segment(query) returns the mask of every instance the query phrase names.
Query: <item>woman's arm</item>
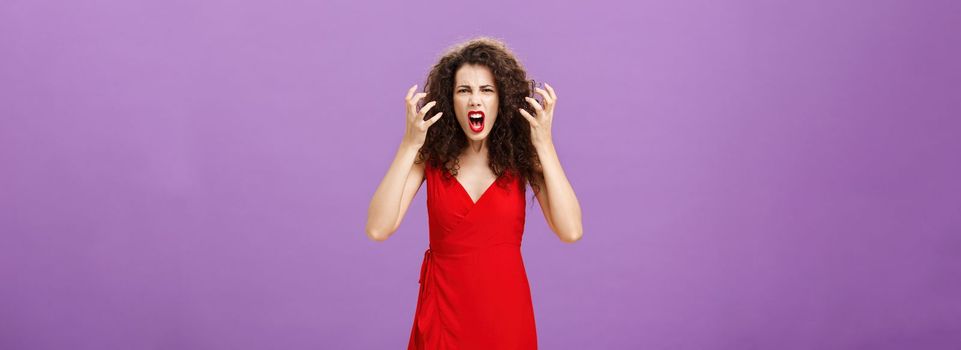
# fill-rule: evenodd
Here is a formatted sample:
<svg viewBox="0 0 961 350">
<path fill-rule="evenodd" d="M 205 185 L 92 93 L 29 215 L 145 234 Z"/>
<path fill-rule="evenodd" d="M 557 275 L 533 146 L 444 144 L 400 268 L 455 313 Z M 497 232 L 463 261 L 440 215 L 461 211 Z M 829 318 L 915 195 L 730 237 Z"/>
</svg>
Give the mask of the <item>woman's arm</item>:
<svg viewBox="0 0 961 350">
<path fill-rule="evenodd" d="M 420 146 L 402 142 L 389 169 L 374 194 L 368 209 L 368 216 L 365 230 L 368 238 L 377 241 L 386 240 L 399 226 L 414 196 L 423 182 L 424 176 L 424 164 L 413 164 Z"/>
<path fill-rule="evenodd" d="M 436 101 L 429 102 L 422 107 L 418 108 L 418 101 L 426 96 L 425 92 L 414 94 L 418 85 L 414 85 L 408 91 L 405 97 L 406 117 L 406 130 L 396 155 L 387 173 L 375 192 L 368 209 L 368 216 L 365 229 L 367 237 L 376 241 L 386 240 L 398 227 L 413 197 L 423 182 L 424 176 L 423 165 L 414 164 L 417 154 L 425 142 L 427 130 L 440 119 L 443 113 L 439 112 L 429 119 L 424 120 L 427 111 L 435 105 Z"/>
<path fill-rule="evenodd" d="M 542 182 L 541 191 L 537 196 L 538 200 L 549 226 L 563 242 L 575 242 L 581 238 L 583 234 L 581 211 L 580 206 L 573 189 L 562 168 L 553 143 L 551 133 L 553 118 L 553 112 L 556 105 L 557 96 L 551 85 L 545 84 L 546 90 L 535 87 L 535 91 L 543 97 L 543 106 L 533 98 L 527 97 L 528 103 L 535 109 L 535 115 L 531 115 L 528 111 L 522 109 L 518 110 L 529 122 L 531 126 L 531 139 L 541 163 Z"/>
<path fill-rule="evenodd" d="M 582 238 L 583 232 L 580 206 L 573 189 L 562 168 L 552 142 L 547 144 L 534 144 L 541 162 L 543 173 L 541 190 L 537 197 L 540 206 L 550 227 L 562 241 L 572 243 Z"/>
</svg>

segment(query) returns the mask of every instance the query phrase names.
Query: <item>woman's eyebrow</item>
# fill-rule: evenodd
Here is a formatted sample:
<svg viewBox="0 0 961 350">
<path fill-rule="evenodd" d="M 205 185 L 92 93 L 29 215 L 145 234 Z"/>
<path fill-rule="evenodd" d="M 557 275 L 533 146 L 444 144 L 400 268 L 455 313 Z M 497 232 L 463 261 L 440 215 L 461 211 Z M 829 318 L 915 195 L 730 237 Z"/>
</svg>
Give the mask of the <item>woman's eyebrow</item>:
<svg viewBox="0 0 961 350">
<path fill-rule="evenodd" d="M 481 88 L 485 87 L 489 87 L 493 88 L 495 86 L 488 84 L 484 85 L 482 85 Z M 470 88 L 470 86 L 468 85 L 460 85 L 456 88 L 460 88 L 465 87 Z"/>
</svg>

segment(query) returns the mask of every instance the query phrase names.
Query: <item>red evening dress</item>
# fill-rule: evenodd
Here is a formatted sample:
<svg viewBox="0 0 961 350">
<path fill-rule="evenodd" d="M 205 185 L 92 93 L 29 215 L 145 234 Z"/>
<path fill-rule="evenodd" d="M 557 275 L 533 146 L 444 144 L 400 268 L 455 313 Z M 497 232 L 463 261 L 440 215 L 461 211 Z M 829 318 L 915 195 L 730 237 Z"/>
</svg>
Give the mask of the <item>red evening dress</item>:
<svg viewBox="0 0 961 350">
<path fill-rule="evenodd" d="M 515 172 L 506 171 L 474 202 L 459 181 L 443 168 L 434 168 L 428 164 L 425 168 L 429 225 L 429 247 L 425 252 L 419 279 L 420 287 L 408 349 L 506 350 L 538 348 L 530 288 L 521 254 L 521 245 L 525 219 L 525 187 Z"/>
</svg>

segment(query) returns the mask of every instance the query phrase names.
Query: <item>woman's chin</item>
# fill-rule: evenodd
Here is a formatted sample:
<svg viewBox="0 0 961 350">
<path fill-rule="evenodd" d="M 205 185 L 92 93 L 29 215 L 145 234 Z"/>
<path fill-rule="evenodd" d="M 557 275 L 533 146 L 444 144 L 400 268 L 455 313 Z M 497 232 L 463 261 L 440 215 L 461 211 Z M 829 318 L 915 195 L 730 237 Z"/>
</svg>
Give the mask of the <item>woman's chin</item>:
<svg viewBox="0 0 961 350">
<path fill-rule="evenodd" d="M 479 132 L 476 132 L 472 130 L 469 129 L 464 131 L 467 138 L 474 141 L 478 141 L 482 140 L 486 138 L 488 134 L 488 130 L 483 130 Z"/>
</svg>

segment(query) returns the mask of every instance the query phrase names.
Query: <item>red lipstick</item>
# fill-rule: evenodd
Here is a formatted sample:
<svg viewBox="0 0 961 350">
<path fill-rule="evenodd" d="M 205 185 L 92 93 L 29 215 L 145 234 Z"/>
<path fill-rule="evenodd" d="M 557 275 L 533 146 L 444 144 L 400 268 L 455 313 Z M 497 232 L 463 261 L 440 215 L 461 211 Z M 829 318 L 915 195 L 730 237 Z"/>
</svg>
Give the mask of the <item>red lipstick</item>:
<svg viewBox="0 0 961 350">
<path fill-rule="evenodd" d="M 484 130 L 484 125 L 485 115 L 483 111 L 468 111 L 468 121 L 470 128 L 473 132 L 478 133 Z"/>
</svg>

